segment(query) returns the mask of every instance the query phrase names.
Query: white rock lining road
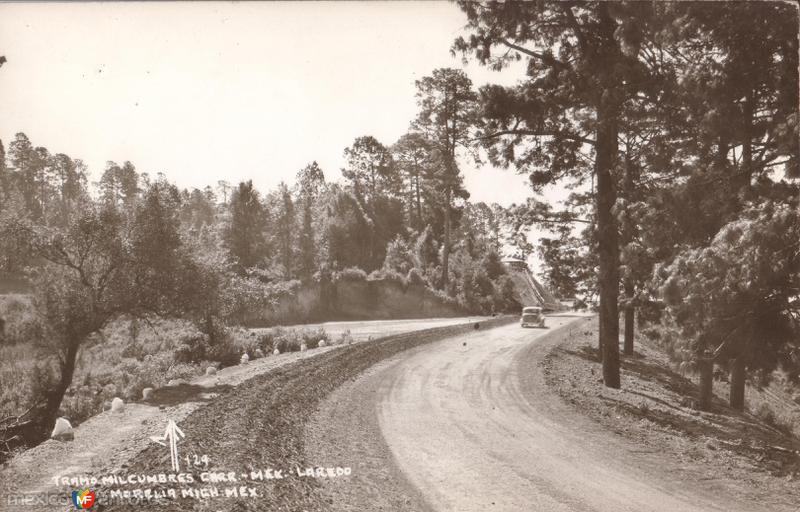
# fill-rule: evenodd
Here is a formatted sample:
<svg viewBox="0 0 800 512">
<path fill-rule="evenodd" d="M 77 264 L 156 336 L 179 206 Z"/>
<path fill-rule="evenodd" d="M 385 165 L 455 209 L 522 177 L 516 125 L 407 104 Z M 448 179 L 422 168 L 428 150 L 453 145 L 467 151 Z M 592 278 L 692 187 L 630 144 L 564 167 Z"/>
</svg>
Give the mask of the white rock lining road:
<svg viewBox="0 0 800 512">
<path fill-rule="evenodd" d="M 109 411 L 94 416 L 75 429 L 75 440 L 68 442 L 49 440 L 12 459 L 0 472 L 0 510 L 5 510 L 6 496 L 12 493 L 42 494 L 64 491 L 53 485 L 53 477 L 76 475 L 107 474 L 122 468 L 140 452 L 151 444 L 150 436 L 161 434 L 168 419 L 180 422 L 191 413 L 204 405 L 206 400 L 212 396 L 215 386 L 238 386 L 248 379 L 299 360 L 322 354 L 340 347 L 334 345 L 303 352 L 296 352 L 256 359 L 248 364 L 225 368 L 214 375 L 200 377 L 191 381 L 191 385 L 208 388 L 209 393 L 162 408 L 144 403 L 129 403 L 122 414 L 113 414 Z M 324 328 L 334 339 L 348 331 L 355 343 L 393 334 L 481 321 L 487 317 L 461 317 L 382 321 L 360 321 L 332 322 L 303 326 L 294 326 L 291 328 Z M 25 507 L 32 512 L 36 507 Z"/>
<path fill-rule="evenodd" d="M 373 367 L 356 381 L 337 390 L 323 405 L 311 427 L 308 448 L 333 457 L 356 458 L 351 482 L 330 480 L 324 490 L 335 510 L 381 510 L 602 512 L 645 511 L 666 512 L 753 511 L 766 510 L 754 503 L 734 503 L 719 497 L 726 495 L 680 479 L 680 465 L 657 454 L 645 454 L 574 411 L 547 390 L 540 364 L 546 355 L 574 329 L 580 329 L 586 319 L 558 315 L 547 319 L 549 330 L 522 329 L 517 325 L 503 326 L 409 350 Z M 313 434 L 324 423 L 336 448 Z M 351 435 L 335 435 L 335 431 L 371 432 L 370 440 Z M 395 496 L 386 499 L 376 487 L 382 487 Z"/>
</svg>

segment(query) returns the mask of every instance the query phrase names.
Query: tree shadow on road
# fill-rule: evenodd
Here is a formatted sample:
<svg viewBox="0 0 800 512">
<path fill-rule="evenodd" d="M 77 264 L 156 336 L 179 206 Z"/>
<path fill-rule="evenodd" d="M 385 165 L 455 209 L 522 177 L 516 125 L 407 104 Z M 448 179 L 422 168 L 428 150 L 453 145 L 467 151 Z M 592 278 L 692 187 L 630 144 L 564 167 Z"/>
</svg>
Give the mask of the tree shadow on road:
<svg viewBox="0 0 800 512">
<path fill-rule="evenodd" d="M 728 406 L 727 402 L 715 396 L 713 400 L 711 411 L 698 411 L 697 406 L 699 399 L 699 388 L 693 381 L 671 369 L 662 362 L 637 353 L 632 356 L 621 355 L 621 369 L 623 377 L 623 389 L 600 395 L 599 399 L 609 407 L 629 418 L 621 420 L 628 423 L 633 419 L 645 420 L 679 436 L 695 442 L 698 451 L 707 450 L 726 450 L 745 457 L 753 464 L 775 475 L 785 475 L 800 471 L 800 441 L 788 432 L 766 422 L 748 411 L 738 411 Z M 583 346 L 576 350 L 560 350 L 565 357 L 576 357 L 591 363 L 594 375 L 602 375 L 597 347 Z"/>
<path fill-rule="evenodd" d="M 165 387 L 154 390 L 151 396 L 143 403 L 156 406 L 172 406 L 188 402 L 209 402 L 221 394 L 228 392 L 233 387 L 227 384 L 210 387 L 191 384 L 186 383 L 178 385 Z"/>
</svg>

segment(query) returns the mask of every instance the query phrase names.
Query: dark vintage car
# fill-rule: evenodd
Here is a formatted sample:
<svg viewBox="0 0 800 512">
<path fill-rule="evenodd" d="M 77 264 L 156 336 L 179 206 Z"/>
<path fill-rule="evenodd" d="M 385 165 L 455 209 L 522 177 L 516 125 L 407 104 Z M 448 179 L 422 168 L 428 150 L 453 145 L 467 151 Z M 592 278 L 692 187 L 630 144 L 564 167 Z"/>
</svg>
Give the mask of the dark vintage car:
<svg viewBox="0 0 800 512">
<path fill-rule="evenodd" d="M 522 327 L 545 327 L 545 319 L 542 307 L 524 307 L 522 313 L 520 323 Z"/>
</svg>

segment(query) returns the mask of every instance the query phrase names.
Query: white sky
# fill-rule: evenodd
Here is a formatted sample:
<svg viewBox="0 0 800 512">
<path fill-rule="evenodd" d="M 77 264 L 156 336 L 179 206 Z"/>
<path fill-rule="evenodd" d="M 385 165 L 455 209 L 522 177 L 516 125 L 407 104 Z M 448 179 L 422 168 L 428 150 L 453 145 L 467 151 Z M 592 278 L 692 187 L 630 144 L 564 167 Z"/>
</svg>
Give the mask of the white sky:
<svg viewBox="0 0 800 512">
<path fill-rule="evenodd" d="M 202 3 L 0 3 L 0 53 L 9 60 L 0 70 L 0 95 L 3 99 L 0 137 L 6 145 L 16 132 L 24 131 L 35 145 L 85 160 L 95 181 L 108 160 L 133 162 L 140 172 L 163 172 L 181 187 L 213 185 L 222 178 L 233 183 L 251 178 L 263 192 L 282 180 L 291 181 L 298 169 L 316 159 L 329 179 L 338 179 L 343 150 L 358 136 L 370 134 L 389 145 L 405 132 L 416 113 L 414 81 L 438 67 L 463 67 L 459 57 L 450 56 L 450 45 L 467 21 L 455 4 L 444 2 L 304 3 Z M 524 177 L 487 167 L 477 170 L 471 160 L 461 163 L 472 199 L 505 204 L 523 201 L 530 193 Z M 465 68 L 477 86 L 488 82 L 511 84 L 523 75 L 520 68 L 497 73 L 473 64 Z"/>
</svg>

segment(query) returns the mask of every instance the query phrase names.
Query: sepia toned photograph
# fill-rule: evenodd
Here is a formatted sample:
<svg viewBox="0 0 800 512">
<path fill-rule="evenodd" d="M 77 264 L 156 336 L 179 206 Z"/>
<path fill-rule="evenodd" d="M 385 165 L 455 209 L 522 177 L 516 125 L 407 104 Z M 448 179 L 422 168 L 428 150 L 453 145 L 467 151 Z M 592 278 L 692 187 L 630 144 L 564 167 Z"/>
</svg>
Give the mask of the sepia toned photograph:
<svg viewBox="0 0 800 512">
<path fill-rule="evenodd" d="M 333 512 L 799 512 L 800 491 L 800 4 L 789 0 L 369 1 L 0 2 L 0 457 L 0 511 Z"/>
</svg>

